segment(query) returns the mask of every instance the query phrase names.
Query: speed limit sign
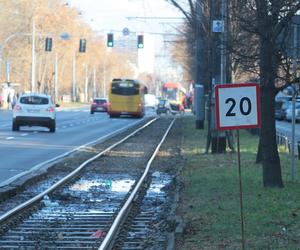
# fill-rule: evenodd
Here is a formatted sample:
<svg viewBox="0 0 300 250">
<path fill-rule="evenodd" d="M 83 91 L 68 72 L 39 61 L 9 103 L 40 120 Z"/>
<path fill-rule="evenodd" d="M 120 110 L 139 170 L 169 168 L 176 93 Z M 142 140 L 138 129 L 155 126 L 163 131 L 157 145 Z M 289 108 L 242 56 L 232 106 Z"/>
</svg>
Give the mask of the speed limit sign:
<svg viewBox="0 0 300 250">
<path fill-rule="evenodd" d="M 216 121 L 218 130 L 231 130 L 245 128 L 255 128 L 260 126 L 260 98 L 259 85 L 255 83 L 242 83 L 238 84 L 226 84 L 216 85 L 215 89 L 216 103 Z"/>
</svg>

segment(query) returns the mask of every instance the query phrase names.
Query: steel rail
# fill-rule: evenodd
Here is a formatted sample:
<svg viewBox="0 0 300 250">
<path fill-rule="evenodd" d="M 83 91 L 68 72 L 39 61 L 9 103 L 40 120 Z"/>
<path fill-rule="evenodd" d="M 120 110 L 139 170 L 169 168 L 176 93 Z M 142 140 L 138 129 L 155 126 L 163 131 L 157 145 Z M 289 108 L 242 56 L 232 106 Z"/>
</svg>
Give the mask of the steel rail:
<svg viewBox="0 0 300 250">
<path fill-rule="evenodd" d="M 50 193 L 60 186 L 67 182 L 68 181 L 81 171 L 85 166 L 96 159 L 100 157 L 109 151 L 122 143 L 137 133 L 150 125 L 159 118 L 154 118 L 148 122 L 141 127 L 137 129 L 117 142 L 107 148 L 96 155 L 90 158 L 84 162 L 77 168 L 66 176 L 60 180 L 44 191 L 25 202 L 10 210 L 1 216 L 0 217 L 0 223 L 3 223 L 14 215 L 35 203 L 43 199 L 44 196 Z"/>
<path fill-rule="evenodd" d="M 105 250 L 110 249 L 112 248 L 111 244 L 116 235 L 119 230 L 120 225 L 123 220 L 123 218 L 127 213 L 130 206 L 135 199 L 136 196 L 149 171 L 150 167 L 160 148 L 162 144 L 165 140 L 176 119 L 176 117 L 175 117 L 169 126 L 157 147 L 156 148 L 150 159 L 147 164 L 144 172 L 134 189 L 131 193 L 129 197 L 120 210 L 113 223 L 111 227 L 107 233 L 98 250 Z"/>
</svg>

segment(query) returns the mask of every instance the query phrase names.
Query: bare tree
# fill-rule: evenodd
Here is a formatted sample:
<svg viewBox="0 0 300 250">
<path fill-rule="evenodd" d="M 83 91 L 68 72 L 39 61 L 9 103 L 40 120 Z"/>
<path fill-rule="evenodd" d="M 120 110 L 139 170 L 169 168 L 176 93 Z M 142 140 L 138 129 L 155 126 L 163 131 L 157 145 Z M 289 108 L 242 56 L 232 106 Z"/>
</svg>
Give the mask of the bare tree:
<svg viewBox="0 0 300 250">
<path fill-rule="evenodd" d="M 5 62 L 9 60 L 11 67 L 11 81 L 22 83 L 18 90 L 20 92 L 31 89 L 31 40 L 32 24 L 34 19 L 36 34 L 36 81 L 40 91 L 54 94 L 55 59 L 57 54 L 58 60 L 58 68 L 59 94 L 69 94 L 72 87 L 72 62 L 75 54 L 76 64 L 76 82 L 79 89 L 83 89 L 84 79 L 84 65 L 89 65 L 88 77 L 90 82 L 92 82 L 94 68 L 96 72 L 97 89 L 103 89 L 103 86 L 109 86 L 102 81 L 110 81 L 112 77 L 119 77 L 125 75 L 129 77 L 134 75 L 134 70 L 131 63 L 125 64 L 122 62 L 130 60 L 128 56 L 116 50 L 106 53 L 106 36 L 96 36 L 89 25 L 83 22 L 79 10 L 69 5 L 63 0 L 37 0 L 33 1 L 23 0 L 14 1 L 0 0 L 0 7 L 1 11 L 0 20 L 0 47 L 2 54 L 0 60 L 0 81 L 5 82 Z M 87 49 L 85 53 L 78 52 L 80 38 L 87 38 Z M 53 39 L 52 52 L 45 52 L 45 38 L 48 36 Z M 61 36 L 64 32 L 69 34 L 69 39 L 62 39 Z M 103 78 L 104 70 L 108 74 Z"/>
<path fill-rule="evenodd" d="M 275 104 L 275 96 L 279 90 L 277 82 L 281 82 L 281 88 L 284 82 L 292 81 L 291 76 L 290 60 L 286 55 L 283 44 L 289 29 L 292 18 L 300 8 L 300 1 L 290 0 L 228 0 L 229 15 L 230 25 L 230 35 L 227 46 L 228 50 L 231 54 L 233 69 L 236 74 L 240 78 L 247 73 L 248 77 L 256 75 L 260 82 L 261 94 L 261 122 L 262 120 L 259 146 L 263 171 L 263 185 L 266 187 L 283 187 L 280 159 L 278 153 L 276 141 L 276 134 L 274 110 Z M 168 1 L 178 7 L 178 1 Z"/>
</svg>

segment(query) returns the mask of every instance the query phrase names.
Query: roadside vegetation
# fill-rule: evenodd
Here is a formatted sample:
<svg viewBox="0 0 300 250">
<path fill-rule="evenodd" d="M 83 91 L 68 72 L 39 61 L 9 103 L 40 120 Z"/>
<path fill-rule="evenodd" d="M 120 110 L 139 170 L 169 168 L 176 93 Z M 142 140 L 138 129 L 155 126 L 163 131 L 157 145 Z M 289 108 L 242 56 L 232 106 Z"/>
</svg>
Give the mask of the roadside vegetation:
<svg viewBox="0 0 300 250">
<path fill-rule="evenodd" d="M 54 96 L 55 94 L 55 63 L 57 59 L 58 75 L 57 74 L 58 87 L 58 94 L 57 99 L 64 97 L 69 99 L 71 97 L 74 80 L 76 85 L 76 98 L 79 102 L 84 100 L 86 78 L 88 82 L 88 97 L 104 95 L 108 86 L 108 82 L 115 77 L 134 77 L 136 69 L 135 65 L 137 51 L 132 51 L 132 54 L 120 49 L 107 49 L 106 42 L 107 36 L 105 32 L 96 33 L 83 18 L 83 13 L 64 0 L 37 0 L 33 1 L 23 0 L 16 1 L 0 0 L 0 7 L 1 11 L 0 22 L 0 58 L 2 62 L 0 65 L 0 82 L 4 83 L 8 81 L 8 77 L 6 74 L 6 63 L 10 64 L 10 82 L 18 93 L 31 90 L 32 36 L 33 27 L 35 27 L 35 47 L 36 65 L 35 72 L 36 80 L 35 84 L 37 92 L 47 93 Z M 80 39 L 86 39 L 86 48 L 83 52 L 79 52 Z M 47 52 L 45 46 L 46 38 L 52 38 L 52 43 Z M 149 75 L 145 73 L 140 76 L 143 80 Z M 92 87 L 95 81 L 96 85 L 95 94 Z"/>
<path fill-rule="evenodd" d="M 205 154 L 205 149 L 207 130 L 196 130 L 194 117 L 184 117 L 183 122 L 183 148 L 182 153 L 185 158 L 185 165 L 182 172 L 182 177 L 184 183 L 179 204 L 178 211 L 185 223 L 184 234 L 177 238 L 177 249 L 242 249 L 241 240 L 239 189 L 237 159 L 237 153 L 216 154 Z M 240 130 L 241 158 L 245 227 L 245 249 L 299 249 L 300 241 L 300 226 L 299 222 L 300 210 L 300 188 L 299 175 L 293 183 L 290 174 L 290 159 L 288 153 L 284 152 L 283 148 L 279 149 L 285 188 L 263 188 L 262 169 L 261 164 L 255 164 L 259 136 L 251 135 L 248 131 Z M 296 159 L 296 168 L 300 166 L 300 161 Z"/>
</svg>

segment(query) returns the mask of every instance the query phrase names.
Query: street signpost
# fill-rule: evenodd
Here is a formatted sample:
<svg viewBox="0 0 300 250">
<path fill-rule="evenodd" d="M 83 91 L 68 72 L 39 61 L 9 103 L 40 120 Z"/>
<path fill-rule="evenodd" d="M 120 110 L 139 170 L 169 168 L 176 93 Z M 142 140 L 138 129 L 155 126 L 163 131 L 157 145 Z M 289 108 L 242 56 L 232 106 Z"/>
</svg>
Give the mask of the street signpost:
<svg viewBox="0 0 300 250">
<path fill-rule="evenodd" d="M 216 112 L 217 130 L 231 130 L 245 128 L 255 128 L 260 126 L 260 108 L 259 89 L 259 85 L 254 83 L 243 83 L 239 84 L 228 84 L 216 85 L 215 91 L 216 95 Z"/>
<path fill-rule="evenodd" d="M 240 204 L 241 227 L 242 249 L 245 250 L 244 224 L 243 203 L 243 196 L 241 172 L 240 155 L 240 148 L 239 129 L 244 128 L 256 128 L 260 127 L 260 93 L 259 84 L 253 83 L 242 83 L 240 84 L 222 84 L 216 85 L 215 89 L 216 103 L 216 115 L 217 129 L 222 131 L 225 130 L 237 130 L 237 145 L 238 165 Z"/>
</svg>

